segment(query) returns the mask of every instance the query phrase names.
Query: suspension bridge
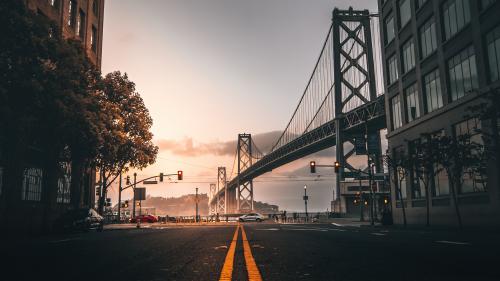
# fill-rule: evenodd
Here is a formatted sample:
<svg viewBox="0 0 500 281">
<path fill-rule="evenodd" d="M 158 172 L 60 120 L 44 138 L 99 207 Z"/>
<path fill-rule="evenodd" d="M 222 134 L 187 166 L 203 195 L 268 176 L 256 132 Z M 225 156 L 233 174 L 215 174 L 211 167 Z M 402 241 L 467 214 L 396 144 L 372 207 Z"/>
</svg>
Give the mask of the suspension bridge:
<svg viewBox="0 0 500 281">
<path fill-rule="evenodd" d="M 290 120 L 279 138 L 269 151 L 263 153 L 252 140 L 251 134 L 239 134 L 235 156 L 235 164 L 232 169 L 236 172 L 234 177 L 228 178 L 225 167 L 219 167 L 217 173 L 217 183 L 210 185 L 209 196 L 209 210 L 211 214 L 233 214 L 251 212 L 254 208 L 253 180 L 258 177 L 274 169 L 303 157 L 330 147 L 336 146 L 336 160 L 342 165 L 336 179 L 335 200 L 339 200 L 340 186 L 348 172 L 356 171 L 349 162 L 350 156 L 363 154 L 355 150 L 355 143 L 369 143 L 368 150 L 364 153 L 373 161 L 376 173 L 381 171 L 381 149 L 380 130 L 386 129 L 385 99 L 383 93 L 381 47 L 379 33 L 379 21 L 377 15 L 370 14 L 368 10 L 355 10 L 351 8 L 347 10 L 334 9 L 330 27 L 315 66 L 300 100 Z"/>
</svg>

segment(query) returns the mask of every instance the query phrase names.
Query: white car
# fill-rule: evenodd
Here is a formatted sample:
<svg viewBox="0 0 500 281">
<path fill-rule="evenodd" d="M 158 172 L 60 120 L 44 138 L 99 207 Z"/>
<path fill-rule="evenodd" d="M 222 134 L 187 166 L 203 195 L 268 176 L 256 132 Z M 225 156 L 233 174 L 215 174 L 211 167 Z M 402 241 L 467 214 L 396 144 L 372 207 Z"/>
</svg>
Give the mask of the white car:
<svg viewBox="0 0 500 281">
<path fill-rule="evenodd" d="M 251 221 L 261 222 L 266 218 L 262 215 L 257 213 L 251 213 L 243 215 L 238 218 L 238 221 L 242 222 Z"/>
</svg>

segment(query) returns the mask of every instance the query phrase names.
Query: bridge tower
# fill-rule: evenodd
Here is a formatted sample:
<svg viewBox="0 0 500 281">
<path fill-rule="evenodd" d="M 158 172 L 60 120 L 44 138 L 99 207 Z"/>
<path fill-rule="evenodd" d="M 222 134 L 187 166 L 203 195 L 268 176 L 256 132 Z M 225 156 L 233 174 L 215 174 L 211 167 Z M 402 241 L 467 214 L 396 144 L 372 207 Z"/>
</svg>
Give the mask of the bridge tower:
<svg viewBox="0 0 500 281">
<path fill-rule="evenodd" d="M 357 155 L 366 154 L 370 162 L 375 164 L 377 173 L 381 168 L 381 150 L 380 133 L 369 129 L 366 125 L 368 120 L 363 120 L 364 126 L 360 126 L 359 131 L 354 134 L 346 134 L 344 130 L 343 117 L 346 112 L 375 100 L 377 95 L 374 66 L 370 18 L 369 10 L 356 11 L 351 8 L 347 10 L 334 9 L 332 18 L 333 38 L 333 49 L 334 97 L 334 106 L 336 137 L 336 159 L 341 165 L 337 178 L 335 200 L 339 202 L 340 184 L 344 179 L 345 170 L 352 171 L 356 170 L 348 162 L 348 158 L 355 153 L 356 144 L 368 142 L 367 151 L 363 152 L 358 149 Z M 350 142 L 354 148 L 346 153 L 344 147 L 345 142 Z M 335 208 L 340 211 L 339 204 Z"/>
<path fill-rule="evenodd" d="M 217 212 L 217 199 L 216 201 L 212 203 L 214 197 L 217 196 L 217 186 L 215 183 L 211 183 L 210 185 L 209 192 L 209 197 L 210 195 L 209 202 L 209 214 L 212 215 L 216 214 Z"/>
<path fill-rule="evenodd" d="M 227 201 L 227 191 L 226 168 L 224 167 L 218 167 L 217 191 L 218 197 L 216 201 L 217 207 L 216 206 L 217 211 L 216 212 L 220 214 L 227 214 L 227 207 L 226 203 Z M 220 194 L 219 192 L 220 190 L 224 190 L 224 194 Z"/>
<path fill-rule="evenodd" d="M 249 180 L 244 182 L 240 182 L 239 177 L 240 173 L 248 168 L 252 165 L 252 141 L 251 134 L 239 134 L 238 137 L 237 149 L 238 167 L 237 200 L 237 209 L 239 213 L 251 212 L 254 210 L 253 191 L 253 180 Z"/>
</svg>

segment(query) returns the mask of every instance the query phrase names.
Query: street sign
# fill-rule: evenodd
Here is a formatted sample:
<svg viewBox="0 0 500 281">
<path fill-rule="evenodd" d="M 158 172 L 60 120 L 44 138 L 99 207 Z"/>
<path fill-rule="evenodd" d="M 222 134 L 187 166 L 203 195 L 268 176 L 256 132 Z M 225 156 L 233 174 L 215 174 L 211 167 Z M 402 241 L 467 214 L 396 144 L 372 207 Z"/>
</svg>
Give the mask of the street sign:
<svg viewBox="0 0 500 281">
<path fill-rule="evenodd" d="M 146 180 L 142 182 L 145 184 L 157 184 L 159 183 L 155 180 Z"/>
<path fill-rule="evenodd" d="M 135 200 L 146 200 L 146 188 L 142 187 L 144 188 L 135 188 L 134 192 L 134 196 Z"/>
</svg>

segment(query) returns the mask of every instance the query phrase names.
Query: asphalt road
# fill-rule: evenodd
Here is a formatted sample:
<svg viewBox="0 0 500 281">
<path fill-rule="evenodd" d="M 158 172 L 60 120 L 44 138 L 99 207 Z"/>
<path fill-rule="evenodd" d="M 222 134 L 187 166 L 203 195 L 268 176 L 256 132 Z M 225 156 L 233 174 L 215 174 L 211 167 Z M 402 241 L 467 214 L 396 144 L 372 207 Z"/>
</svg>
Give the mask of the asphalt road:
<svg viewBox="0 0 500 281">
<path fill-rule="evenodd" d="M 384 229 L 378 228 L 337 226 L 329 224 L 311 224 L 307 225 L 263 223 L 243 223 L 246 241 L 241 230 L 237 232 L 237 224 L 210 226 L 156 226 L 149 228 L 108 230 L 100 233 L 94 232 L 32 238 L 16 238 L 2 239 L 0 246 L 2 280 L 219 280 L 223 272 L 234 280 L 248 280 L 249 272 L 254 280 L 312 280 L 333 280 L 338 281 L 361 280 L 465 280 L 500 281 L 500 235 L 495 233 Z"/>
</svg>

